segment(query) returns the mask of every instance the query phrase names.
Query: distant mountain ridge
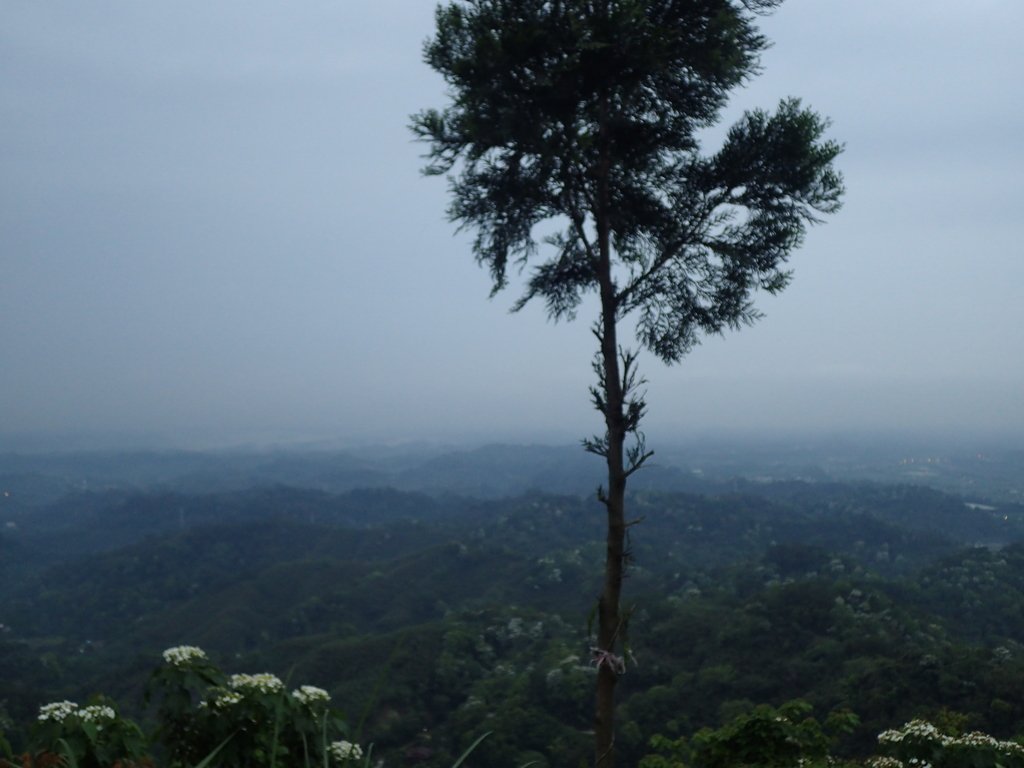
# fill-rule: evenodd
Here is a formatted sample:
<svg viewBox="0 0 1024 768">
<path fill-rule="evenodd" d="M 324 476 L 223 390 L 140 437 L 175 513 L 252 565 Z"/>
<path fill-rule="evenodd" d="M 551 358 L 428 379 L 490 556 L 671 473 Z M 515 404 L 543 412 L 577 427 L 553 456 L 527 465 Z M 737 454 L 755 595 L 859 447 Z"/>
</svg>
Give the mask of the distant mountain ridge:
<svg viewBox="0 0 1024 768">
<path fill-rule="evenodd" d="M 450 495 L 496 498 L 532 491 L 578 494 L 591 493 L 602 479 L 601 461 L 577 446 L 491 444 L 469 448 L 430 446 L 372 447 L 344 450 L 305 450 L 285 449 L 220 452 L 160 451 L 134 452 L 97 451 L 42 454 L 0 453 L 0 495 L 0 520 L 4 511 L 52 502 L 70 492 L 105 490 L 168 490 L 187 493 L 227 492 L 280 485 L 336 493 L 357 489 L 387 487 L 439 496 Z M 823 439 L 816 441 L 717 441 L 658 445 L 653 460 L 631 480 L 631 489 L 664 490 L 711 494 L 738 481 L 763 483 L 793 480 L 812 482 L 868 481 L 922 485 L 967 496 L 973 501 L 1024 502 L 1024 451 L 1005 446 L 989 452 L 975 448 Z"/>
</svg>

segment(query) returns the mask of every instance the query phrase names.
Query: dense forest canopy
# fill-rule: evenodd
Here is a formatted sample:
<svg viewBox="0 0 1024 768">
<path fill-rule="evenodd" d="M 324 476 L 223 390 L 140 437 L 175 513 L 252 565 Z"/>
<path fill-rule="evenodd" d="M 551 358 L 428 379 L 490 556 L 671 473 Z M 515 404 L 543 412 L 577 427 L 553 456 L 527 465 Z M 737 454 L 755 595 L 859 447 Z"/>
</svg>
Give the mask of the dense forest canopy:
<svg viewBox="0 0 1024 768">
<path fill-rule="evenodd" d="M 32 497 L 7 508 L 0 540 L 0 680 L 0 723 L 16 748 L 25 745 L 41 704 L 104 693 L 144 724 L 155 712 L 142 706 L 141 689 L 167 647 L 199 645 L 227 671 L 267 671 L 324 687 L 354 723 L 366 715 L 361 738 L 390 764 L 403 765 L 408 751 L 430 755 L 428 765 L 449 765 L 479 734 L 493 732 L 474 754 L 481 765 L 514 766 L 535 758 L 550 766 L 576 764 L 586 751 L 593 668 L 588 658 L 586 608 L 596 591 L 600 527 L 583 487 L 574 494 L 539 489 L 490 498 L 378 488 L 336 492 L 273 484 L 219 491 L 175 490 L 171 481 L 109 480 L 105 488 L 63 492 L 76 473 L 49 474 L 43 461 L 3 473 L 6 484 Z M 985 495 L 986 477 L 1005 478 L 1013 455 L 992 457 L 1000 472 L 975 474 L 973 495 L 959 496 L 918 485 L 836 481 L 819 465 L 814 482 L 802 455 L 767 481 L 755 453 L 748 459 L 750 480 L 710 471 L 702 481 L 680 471 L 681 490 L 665 485 L 634 492 L 630 502 L 645 518 L 645 536 L 632 544 L 635 613 L 630 646 L 638 664 L 623 679 L 621 758 L 633 765 L 649 752 L 653 734 L 674 740 L 754 712 L 757 706 L 804 699 L 819 718 L 846 707 L 860 722 L 836 744 L 839 755 L 862 756 L 875 750 L 877 733 L 917 717 L 960 717 L 963 726 L 1007 738 L 1024 731 L 1024 713 L 1018 695 L 1024 675 L 1024 507 Z M 535 480 L 527 449 L 504 448 L 511 475 Z M 309 477 L 314 467 L 295 460 L 296 477 Z M 993 478 L 990 486 L 1006 496 L 1014 489 Z"/>
</svg>

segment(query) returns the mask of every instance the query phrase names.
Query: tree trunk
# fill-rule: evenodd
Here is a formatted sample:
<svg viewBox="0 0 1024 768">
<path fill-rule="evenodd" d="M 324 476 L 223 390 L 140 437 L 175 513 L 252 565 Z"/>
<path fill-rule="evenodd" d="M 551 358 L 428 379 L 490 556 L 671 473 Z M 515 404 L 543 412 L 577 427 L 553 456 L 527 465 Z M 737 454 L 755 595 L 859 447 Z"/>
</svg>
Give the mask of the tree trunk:
<svg viewBox="0 0 1024 768">
<path fill-rule="evenodd" d="M 604 583 L 598 606 L 597 673 L 595 727 L 595 768 L 614 768 L 614 732 L 615 688 L 620 671 L 607 654 L 614 656 L 621 629 L 620 600 L 623 572 L 625 528 L 624 501 L 627 474 L 624 465 L 625 422 L 624 409 L 624 395 L 620 373 L 616 327 L 617 311 L 615 286 L 611 274 L 610 237 L 606 207 L 596 218 L 599 252 L 598 267 L 602 308 L 600 334 L 603 375 L 601 384 L 605 401 L 605 417 L 607 440 L 606 460 L 608 472 L 608 488 L 602 500 L 606 506 L 608 524 Z M 599 183 L 605 193 L 607 175 L 602 174 L 604 184 Z"/>
</svg>

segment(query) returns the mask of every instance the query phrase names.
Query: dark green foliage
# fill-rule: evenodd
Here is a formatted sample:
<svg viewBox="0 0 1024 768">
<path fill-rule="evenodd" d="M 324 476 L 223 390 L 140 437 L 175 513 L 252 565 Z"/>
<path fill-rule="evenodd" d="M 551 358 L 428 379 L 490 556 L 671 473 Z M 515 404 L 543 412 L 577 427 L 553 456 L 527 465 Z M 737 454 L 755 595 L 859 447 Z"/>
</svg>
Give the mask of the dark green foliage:
<svg viewBox="0 0 1024 768">
<path fill-rule="evenodd" d="M 960 625 L 965 635 L 981 643 L 996 637 L 1024 639 L 1024 545 L 1017 543 L 995 550 L 976 548 L 944 558 L 933 566 L 923 571 L 917 583 L 914 597 L 930 609 L 948 615 Z"/>
<path fill-rule="evenodd" d="M 535 296 L 544 300 L 552 317 L 571 317 L 585 292 L 598 289 L 598 230 L 609 231 L 616 260 L 622 264 L 612 304 L 617 317 L 637 310 L 639 338 L 665 361 L 677 361 L 697 340 L 697 332 L 717 332 L 757 317 L 749 299 L 753 289 L 780 290 L 789 277 L 780 265 L 801 240 L 806 223 L 838 208 L 843 184 L 831 164 L 841 147 L 823 138 L 827 123 L 793 99 L 782 102 L 776 112 L 751 111 L 730 130 L 722 148 L 710 157 L 700 154 L 699 131 L 715 123 L 730 91 L 753 75 L 766 41 L 757 31 L 748 7 L 724 0 L 697 2 L 575 2 L 481 0 L 438 7 L 436 36 L 426 46 L 426 61 L 446 79 L 453 102 L 444 111 L 427 110 L 414 118 L 414 132 L 430 143 L 428 174 L 458 173 L 452 180 L 451 218 L 478 233 L 473 247 L 479 261 L 490 269 L 495 292 L 506 286 L 509 261 L 524 264 L 537 255 L 536 226 L 553 219 L 562 231 L 545 239 L 553 255 L 535 265 L 518 308 Z M 757 3 L 757 11 L 779 4 Z"/>
<path fill-rule="evenodd" d="M 717 729 L 703 728 L 688 741 L 684 737 L 673 740 L 659 734 L 650 738 L 650 745 L 655 751 L 641 759 L 639 768 L 682 768 L 687 765 L 696 768 L 790 768 L 795 765 L 818 766 L 833 765 L 830 748 L 837 737 L 852 730 L 857 724 L 858 718 L 848 711 L 833 711 L 822 724 L 811 715 L 812 707 L 805 702 L 797 700 L 784 703 L 778 708 L 762 705 L 736 717 Z"/>
<path fill-rule="evenodd" d="M 823 764 L 828 754 L 831 740 L 814 718 L 810 717 L 811 707 L 803 702 L 789 702 L 777 710 L 767 706 L 757 707 L 753 712 L 739 717 L 716 731 L 704 728 L 693 737 L 693 764 L 698 768 L 732 768 L 736 766 L 762 766 L 766 768 L 787 768 L 804 760 L 814 764 Z M 855 717 L 849 725 L 857 724 Z"/>
<path fill-rule="evenodd" d="M 364 734 L 389 761 L 427 739 L 437 764 L 448 765 L 477 734 L 495 731 L 480 748 L 488 766 L 516 768 L 537 752 L 551 765 L 577 765 L 585 752 L 594 672 L 584 637 L 586 605 L 598 588 L 599 526 L 583 498 L 536 495 L 450 508 L 450 519 L 427 506 L 418 522 L 350 527 L 307 522 L 340 520 L 327 513 L 351 499 L 280 491 L 272 497 L 278 509 L 304 506 L 305 521 L 198 526 L 68 564 L 0 591 L 0 619 L 12 629 L 0 636 L 0 699 L 17 726 L 6 734 L 19 747 L 40 703 L 103 691 L 118 700 L 126 714 L 140 719 L 140 690 L 160 649 L 192 641 L 244 668 L 322 683 L 345 708 L 353 725 L 368 711 Z M 841 754 L 869 754 L 878 732 L 919 715 L 934 718 L 946 708 L 969 714 L 964 726 L 1007 737 L 1024 730 L 1021 603 L 1024 599 L 1024 550 L 1014 543 L 995 551 L 970 546 L 977 531 L 996 534 L 989 521 L 954 498 L 898 487 L 789 485 L 746 486 L 742 495 L 635 494 L 630 503 L 645 520 L 630 583 L 639 605 L 632 618 L 637 666 L 631 666 L 620 716 L 619 754 L 626 765 L 639 763 L 654 732 L 673 740 L 753 712 L 755 705 L 804 698 L 820 713 L 849 706 L 863 723 L 838 746 Z M 189 509 L 222 508 L 241 521 L 265 508 L 259 493 L 175 498 Z M 941 512 L 951 539 L 913 531 L 931 509 Z M 98 508 L 84 526 L 106 515 Z M 140 498 L 139 508 L 163 508 Z"/>
</svg>

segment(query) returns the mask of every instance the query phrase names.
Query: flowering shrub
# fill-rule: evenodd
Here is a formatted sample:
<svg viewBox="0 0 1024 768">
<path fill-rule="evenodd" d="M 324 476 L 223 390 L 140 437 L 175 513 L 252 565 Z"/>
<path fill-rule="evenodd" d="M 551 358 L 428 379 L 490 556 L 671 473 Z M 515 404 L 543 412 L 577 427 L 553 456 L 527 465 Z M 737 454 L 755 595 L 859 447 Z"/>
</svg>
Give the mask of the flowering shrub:
<svg viewBox="0 0 1024 768">
<path fill-rule="evenodd" d="M 934 724 L 916 718 L 900 728 L 883 731 L 878 737 L 880 749 L 888 754 L 876 759 L 872 768 L 997 768 L 1024 768 L 1024 746 L 1014 741 L 1001 741 L 979 731 L 955 736 L 943 733 Z"/>
<path fill-rule="evenodd" d="M 857 722 L 850 712 L 834 711 L 821 726 L 810 715 L 810 706 L 801 702 L 791 702 L 779 708 L 759 707 L 717 730 L 703 729 L 688 741 L 684 738 L 671 740 L 663 736 L 654 736 L 650 743 L 654 751 L 640 761 L 640 768 L 728 768 L 732 766 L 757 766 L 761 768 L 784 768 L 788 766 L 838 766 L 842 764 L 829 754 L 830 733 L 848 732 Z M 914 719 L 898 729 L 886 730 L 877 736 L 881 754 L 863 761 L 864 768 L 1024 768 L 1024 746 L 1014 741 L 1003 741 L 979 732 L 951 736 L 929 721 Z"/>
<path fill-rule="evenodd" d="M 40 708 L 32 739 L 38 747 L 22 760 L 25 766 L 40 766 L 69 764 L 83 768 L 106 768 L 116 764 L 124 768 L 133 768 L 153 765 L 148 755 L 148 743 L 141 729 L 129 719 L 120 717 L 111 701 L 98 697 L 84 707 L 67 700 L 45 704 Z"/>
<path fill-rule="evenodd" d="M 59 701 L 41 705 L 32 736 L 31 751 L 20 758 L 22 768 L 152 768 L 150 752 L 158 744 L 167 758 L 161 762 L 169 768 L 221 766 L 233 768 L 327 766 L 332 759 L 337 764 L 356 765 L 364 756 L 359 745 L 337 738 L 349 735 L 340 713 L 330 707 L 330 695 L 322 688 L 304 685 L 289 693 L 281 679 L 269 673 L 224 675 L 198 647 L 180 646 L 163 651 L 164 663 L 154 673 L 147 688 L 146 701 L 156 700 L 159 725 L 152 743 L 135 723 L 119 715 L 113 703 L 100 697 L 81 707 L 73 701 Z M 17 765 L 0 759 L 0 765 Z"/>
<path fill-rule="evenodd" d="M 289 693 L 281 679 L 270 673 L 226 675 L 213 665 L 199 648 L 181 646 L 164 651 L 165 665 L 155 672 L 147 692 L 147 699 L 157 699 L 160 726 L 157 735 L 166 749 L 170 768 L 192 767 L 216 752 L 215 764 L 236 767 L 324 765 L 329 758 L 336 755 L 330 740 L 349 734 L 339 711 L 330 708 L 330 695 L 321 688 L 304 685 Z"/>
</svg>

